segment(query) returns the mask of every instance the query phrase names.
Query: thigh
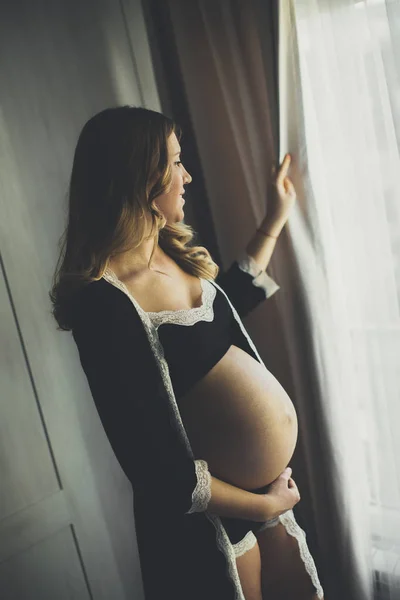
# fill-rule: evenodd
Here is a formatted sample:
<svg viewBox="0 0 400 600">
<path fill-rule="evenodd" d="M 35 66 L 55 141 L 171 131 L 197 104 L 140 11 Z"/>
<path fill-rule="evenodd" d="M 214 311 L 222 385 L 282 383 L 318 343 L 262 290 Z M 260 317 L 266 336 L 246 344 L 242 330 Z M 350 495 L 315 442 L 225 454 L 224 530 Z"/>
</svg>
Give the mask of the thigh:
<svg viewBox="0 0 400 600">
<path fill-rule="evenodd" d="M 242 589 L 246 600 L 262 600 L 261 573 L 261 562 L 260 549 L 257 542 L 253 547 L 241 556 L 236 558 L 236 562 Z"/>
<path fill-rule="evenodd" d="M 294 598 L 298 600 L 316 600 L 317 596 L 315 588 L 307 571 L 300 555 L 299 546 L 296 538 L 288 534 L 283 524 L 279 523 L 276 527 L 264 530 L 255 534 L 257 538 L 260 551 L 261 567 L 261 583 L 264 596 L 276 600 L 288 600 Z"/>
</svg>

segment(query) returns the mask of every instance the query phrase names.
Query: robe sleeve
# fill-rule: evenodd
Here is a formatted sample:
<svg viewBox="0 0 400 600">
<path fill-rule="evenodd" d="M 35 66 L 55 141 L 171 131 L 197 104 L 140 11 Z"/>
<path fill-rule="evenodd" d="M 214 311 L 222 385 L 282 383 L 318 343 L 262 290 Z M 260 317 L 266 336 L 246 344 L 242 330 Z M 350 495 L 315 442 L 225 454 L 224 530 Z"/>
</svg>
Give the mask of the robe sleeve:
<svg viewBox="0 0 400 600">
<path fill-rule="evenodd" d="M 216 282 L 225 291 L 241 318 L 243 318 L 253 310 L 262 302 L 273 295 L 280 287 L 264 270 L 260 269 L 255 260 L 244 251 L 232 264 L 227 271 L 217 274 Z"/>
<path fill-rule="evenodd" d="M 142 322 L 133 304 L 125 294 L 105 281 L 101 280 L 87 286 L 84 297 L 79 304 L 72 334 L 78 348 L 81 365 L 86 375 L 93 399 L 106 434 L 119 463 L 131 483 L 134 491 L 143 490 L 148 498 L 160 509 L 182 514 L 205 511 L 211 496 L 211 478 L 206 460 L 194 460 L 189 456 L 183 440 L 176 430 L 176 418 L 172 413 L 168 394 L 160 374 L 159 367 Z"/>
</svg>

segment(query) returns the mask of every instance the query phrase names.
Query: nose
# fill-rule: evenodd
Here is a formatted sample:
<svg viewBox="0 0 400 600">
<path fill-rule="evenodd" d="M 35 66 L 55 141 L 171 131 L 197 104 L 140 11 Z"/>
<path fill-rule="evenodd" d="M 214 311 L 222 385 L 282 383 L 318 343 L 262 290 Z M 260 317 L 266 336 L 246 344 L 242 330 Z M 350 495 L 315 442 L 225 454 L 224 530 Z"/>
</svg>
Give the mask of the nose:
<svg viewBox="0 0 400 600">
<path fill-rule="evenodd" d="M 184 183 L 190 183 L 192 180 L 192 178 L 188 171 L 185 168 L 185 176 L 186 182 Z"/>
</svg>

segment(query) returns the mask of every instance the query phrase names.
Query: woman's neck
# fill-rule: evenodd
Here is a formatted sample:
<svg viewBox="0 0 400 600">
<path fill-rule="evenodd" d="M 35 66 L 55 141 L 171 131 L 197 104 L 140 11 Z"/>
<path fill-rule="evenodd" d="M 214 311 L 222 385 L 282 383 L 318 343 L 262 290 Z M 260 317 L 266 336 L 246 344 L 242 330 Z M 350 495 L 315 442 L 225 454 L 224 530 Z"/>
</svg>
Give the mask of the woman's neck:
<svg viewBox="0 0 400 600">
<path fill-rule="evenodd" d="M 171 263 L 171 259 L 162 249 L 158 244 L 156 248 L 152 260 L 150 270 L 148 264 L 154 244 L 154 238 L 142 243 L 140 247 L 111 257 L 109 261 L 108 266 L 117 276 L 121 280 L 131 277 L 135 275 L 139 275 L 149 271 L 157 271 L 166 267 Z"/>
</svg>

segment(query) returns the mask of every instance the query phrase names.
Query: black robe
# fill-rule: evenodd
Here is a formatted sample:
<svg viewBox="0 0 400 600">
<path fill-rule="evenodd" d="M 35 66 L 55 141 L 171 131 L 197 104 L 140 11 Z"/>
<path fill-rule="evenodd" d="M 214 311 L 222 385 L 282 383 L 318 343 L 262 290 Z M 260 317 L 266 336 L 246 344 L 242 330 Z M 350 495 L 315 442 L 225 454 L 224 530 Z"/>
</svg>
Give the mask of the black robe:
<svg viewBox="0 0 400 600">
<path fill-rule="evenodd" d="M 192 512 L 200 486 L 194 456 L 180 416 L 162 347 L 151 321 L 125 287 L 109 270 L 101 279 L 91 283 L 79 292 L 72 332 L 97 410 L 110 443 L 121 466 L 133 486 L 133 508 L 143 584 L 146 600 L 159 600 L 166 598 L 177 600 L 244 600 L 232 545 L 219 517 L 206 511 Z M 264 364 L 243 324 L 240 320 L 280 287 L 244 253 L 225 273 L 220 273 L 216 281 L 209 280 L 226 295 L 235 317 L 235 342 L 262 364 Z M 300 539 L 301 531 L 293 517 L 288 532 Z M 289 531 L 294 525 L 299 531 Z M 316 573 L 310 573 L 317 583 Z"/>
</svg>

